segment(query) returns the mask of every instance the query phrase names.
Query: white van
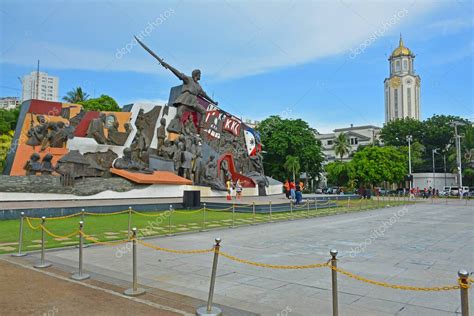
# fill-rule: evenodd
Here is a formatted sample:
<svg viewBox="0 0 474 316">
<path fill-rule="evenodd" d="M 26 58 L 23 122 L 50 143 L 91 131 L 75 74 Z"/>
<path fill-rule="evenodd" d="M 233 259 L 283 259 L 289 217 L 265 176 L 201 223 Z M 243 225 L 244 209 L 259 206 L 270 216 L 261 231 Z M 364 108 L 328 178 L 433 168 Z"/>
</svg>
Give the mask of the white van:
<svg viewBox="0 0 474 316">
<path fill-rule="evenodd" d="M 450 195 L 453 196 L 458 196 L 459 194 L 459 187 L 455 186 L 452 186 L 450 190 Z"/>
</svg>

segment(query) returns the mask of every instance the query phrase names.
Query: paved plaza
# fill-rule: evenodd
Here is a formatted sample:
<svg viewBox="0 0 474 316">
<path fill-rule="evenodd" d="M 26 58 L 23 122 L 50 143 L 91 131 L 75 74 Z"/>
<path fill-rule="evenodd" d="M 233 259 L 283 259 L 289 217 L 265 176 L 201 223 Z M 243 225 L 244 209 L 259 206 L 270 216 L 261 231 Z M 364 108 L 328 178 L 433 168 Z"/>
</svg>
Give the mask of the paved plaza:
<svg viewBox="0 0 474 316">
<path fill-rule="evenodd" d="M 456 284 L 457 271 L 461 268 L 474 272 L 474 225 L 473 204 L 460 203 L 447 205 L 427 203 L 318 218 L 282 222 L 149 239 L 149 243 L 173 249 L 195 249 L 210 248 L 215 237 L 222 237 L 222 251 L 244 259 L 272 264 L 289 265 L 300 265 L 323 262 L 329 260 L 329 248 L 336 248 L 339 252 L 339 267 L 367 278 L 397 284 L 430 287 Z M 220 257 L 216 287 L 215 303 L 264 315 L 331 315 L 331 271 L 327 268 L 296 270 L 275 270 L 248 265 Z M 340 315 L 455 315 L 460 309 L 459 290 L 439 292 L 405 291 L 375 286 L 339 275 L 339 295 Z M 138 256 L 139 283 L 146 287 L 152 287 L 204 300 L 207 298 L 212 254 L 178 254 L 161 252 L 139 245 Z M 95 246 L 84 249 L 85 269 L 98 279 L 127 281 L 131 280 L 131 253 L 125 245 L 115 246 Z M 46 259 L 70 271 L 75 271 L 77 264 L 77 249 L 48 251 Z M 470 295 L 471 309 L 474 298 L 472 289 Z"/>
</svg>

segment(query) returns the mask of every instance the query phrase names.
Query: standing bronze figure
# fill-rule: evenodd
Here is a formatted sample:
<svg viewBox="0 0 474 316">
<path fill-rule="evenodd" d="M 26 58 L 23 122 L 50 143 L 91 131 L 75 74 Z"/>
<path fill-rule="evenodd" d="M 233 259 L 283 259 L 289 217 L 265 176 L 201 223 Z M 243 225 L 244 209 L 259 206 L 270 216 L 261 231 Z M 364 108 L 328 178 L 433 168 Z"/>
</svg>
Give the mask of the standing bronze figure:
<svg viewBox="0 0 474 316">
<path fill-rule="evenodd" d="M 167 63 L 161 58 L 152 51 L 136 37 L 135 38 L 138 43 L 157 60 L 164 68 L 168 69 L 183 82 L 181 93 L 174 102 L 174 104 L 182 114 L 184 109 L 184 108 L 188 107 L 204 115 L 206 111 L 198 104 L 197 96 L 201 96 L 217 106 L 219 102 L 215 102 L 211 97 L 210 98 L 202 88 L 199 83 L 201 76 L 201 71 L 198 69 L 193 70 L 191 76 L 186 75 Z"/>
</svg>

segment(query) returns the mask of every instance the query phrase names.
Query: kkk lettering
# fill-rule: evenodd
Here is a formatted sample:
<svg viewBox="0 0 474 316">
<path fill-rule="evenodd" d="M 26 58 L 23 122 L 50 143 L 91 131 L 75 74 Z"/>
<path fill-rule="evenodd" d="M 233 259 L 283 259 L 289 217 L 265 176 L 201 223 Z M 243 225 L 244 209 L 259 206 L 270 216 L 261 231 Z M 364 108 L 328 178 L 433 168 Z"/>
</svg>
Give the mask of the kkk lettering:
<svg viewBox="0 0 474 316">
<path fill-rule="evenodd" d="M 226 117 L 224 121 L 223 128 L 223 130 L 227 131 L 231 133 L 235 136 L 239 136 L 240 134 L 241 125 L 240 121 L 238 121 L 232 118 Z"/>
</svg>

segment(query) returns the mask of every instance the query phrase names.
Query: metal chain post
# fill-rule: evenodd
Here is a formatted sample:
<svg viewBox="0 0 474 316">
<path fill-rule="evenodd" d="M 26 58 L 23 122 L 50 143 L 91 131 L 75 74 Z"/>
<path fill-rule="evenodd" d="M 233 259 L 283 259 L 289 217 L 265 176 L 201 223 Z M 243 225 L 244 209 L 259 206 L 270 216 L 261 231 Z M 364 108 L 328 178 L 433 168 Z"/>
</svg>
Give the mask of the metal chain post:
<svg viewBox="0 0 474 316">
<path fill-rule="evenodd" d="M 21 257 L 26 256 L 26 253 L 22 253 L 23 234 L 23 230 L 24 220 L 25 213 L 21 211 L 20 215 L 20 219 L 19 234 L 18 249 L 18 253 L 12 254 L 13 257 Z"/>
<path fill-rule="evenodd" d="M 131 238 L 131 226 L 132 208 L 130 205 L 128 211 L 128 238 Z"/>
<path fill-rule="evenodd" d="M 171 236 L 172 234 L 171 217 L 171 216 L 173 212 L 173 207 L 171 204 L 169 207 L 168 225 L 168 236 Z"/>
<path fill-rule="evenodd" d="M 349 211 L 350 208 L 350 195 L 347 200 L 347 207 Z"/>
<path fill-rule="evenodd" d="M 253 223 L 255 226 L 256 222 L 255 224 L 256 218 L 256 213 L 255 206 L 255 202 L 252 203 L 253 213 Z"/>
<path fill-rule="evenodd" d="M 46 219 L 45 215 L 41 217 L 42 221 L 41 226 L 41 252 L 40 263 L 33 266 L 36 268 L 46 268 L 51 266 L 53 264 L 46 262 L 45 261 L 45 232 L 44 227 Z"/>
<path fill-rule="evenodd" d="M 307 199 L 306 203 L 307 201 L 307 213 L 308 219 L 310 216 L 310 209 L 309 202 L 310 204 L 309 199 Z"/>
<path fill-rule="evenodd" d="M 468 282 L 469 274 L 466 270 L 463 269 L 458 271 L 458 276 L 460 280 L 460 284 L 465 285 L 460 287 L 461 303 L 461 315 L 464 316 L 469 316 L 469 309 L 468 294 L 469 280 Z"/>
<path fill-rule="evenodd" d="M 338 299 L 337 278 L 337 272 L 335 269 L 331 269 L 332 279 L 332 300 L 333 312 L 333 316 L 338 316 Z M 338 253 L 339 252 L 335 249 L 331 249 L 330 251 L 331 259 L 331 266 L 335 268 L 337 268 L 337 261 L 336 257 Z"/>
<path fill-rule="evenodd" d="M 138 288 L 137 275 L 137 228 L 134 227 L 132 230 L 132 266 L 133 264 L 132 270 L 132 275 L 133 279 L 132 284 L 132 288 L 128 289 L 124 291 L 124 294 L 128 296 L 137 296 L 145 293 L 146 292 L 143 288 Z"/>
<path fill-rule="evenodd" d="M 206 203 L 203 203 L 203 214 L 202 223 L 202 227 L 201 231 L 205 231 L 206 225 Z"/>
<path fill-rule="evenodd" d="M 294 219 L 293 214 L 293 202 L 294 201 L 290 200 L 290 210 L 291 220 L 293 220 Z"/>
<path fill-rule="evenodd" d="M 81 209 L 81 211 L 80 220 L 84 222 L 85 210 L 86 209 Z"/>
<path fill-rule="evenodd" d="M 315 200 L 315 210 L 317 214 L 318 208 L 318 203 L 317 205 L 318 201 L 316 197 Z"/>
<path fill-rule="evenodd" d="M 213 298 L 215 285 L 217 268 L 219 251 L 220 249 L 220 245 L 221 239 L 219 238 L 215 238 L 214 255 L 211 276 L 209 294 L 208 299 L 207 306 L 203 306 L 197 309 L 196 315 L 217 316 L 222 315 L 221 309 L 213 305 Z"/>
<path fill-rule="evenodd" d="M 270 222 L 273 222 L 272 217 L 272 203 L 270 200 L 269 205 L 269 210 Z"/>
<path fill-rule="evenodd" d="M 232 206 L 232 228 L 235 228 L 235 203 L 233 203 Z"/>
<path fill-rule="evenodd" d="M 78 273 L 73 274 L 71 277 L 72 279 L 80 281 L 83 280 L 90 278 L 90 274 L 84 274 L 83 271 L 83 230 L 84 222 L 81 220 L 79 223 L 79 264 Z"/>
</svg>

